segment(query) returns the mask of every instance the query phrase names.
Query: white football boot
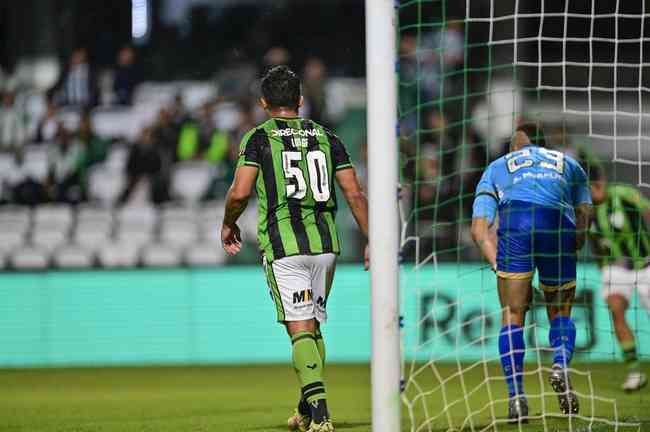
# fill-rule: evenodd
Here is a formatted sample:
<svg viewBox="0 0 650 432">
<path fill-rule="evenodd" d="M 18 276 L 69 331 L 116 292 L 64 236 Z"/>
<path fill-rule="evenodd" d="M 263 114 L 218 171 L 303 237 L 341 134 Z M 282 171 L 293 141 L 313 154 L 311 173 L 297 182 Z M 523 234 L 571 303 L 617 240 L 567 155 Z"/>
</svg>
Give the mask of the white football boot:
<svg viewBox="0 0 650 432">
<path fill-rule="evenodd" d="M 632 392 L 637 391 L 644 387 L 647 383 L 647 378 L 645 374 L 639 371 L 632 371 L 634 372 L 629 372 L 624 382 L 621 387 L 622 390 L 626 392 Z"/>
</svg>

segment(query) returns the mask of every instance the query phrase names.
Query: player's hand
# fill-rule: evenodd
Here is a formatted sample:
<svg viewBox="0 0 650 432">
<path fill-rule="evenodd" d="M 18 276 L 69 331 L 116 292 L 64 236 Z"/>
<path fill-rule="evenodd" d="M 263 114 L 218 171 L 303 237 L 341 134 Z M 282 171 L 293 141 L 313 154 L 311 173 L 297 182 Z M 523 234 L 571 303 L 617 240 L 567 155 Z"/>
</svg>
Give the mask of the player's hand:
<svg viewBox="0 0 650 432">
<path fill-rule="evenodd" d="M 221 237 L 222 245 L 227 254 L 231 256 L 235 255 L 241 251 L 241 235 L 239 227 L 235 223 L 231 226 L 223 225 L 221 229 Z"/>
<path fill-rule="evenodd" d="M 586 241 L 586 234 L 583 232 L 579 232 L 576 236 L 576 252 L 579 252 L 583 247 Z"/>
<path fill-rule="evenodd" d="M 370 267 L 370 263 L 369 261 L 370 257 L 369 252 L 369 247 L 370 246 L 366 245 L 364 251 L 364 270 L 367 271 L 368 271 Z"/>
</svg>

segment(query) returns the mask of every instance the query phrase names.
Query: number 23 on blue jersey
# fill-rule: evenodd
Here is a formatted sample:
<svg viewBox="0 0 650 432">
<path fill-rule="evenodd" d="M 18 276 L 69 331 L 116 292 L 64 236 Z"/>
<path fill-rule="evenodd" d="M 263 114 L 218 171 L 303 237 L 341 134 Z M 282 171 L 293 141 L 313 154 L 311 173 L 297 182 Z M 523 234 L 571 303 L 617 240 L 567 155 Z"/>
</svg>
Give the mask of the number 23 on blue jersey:
<svg viewBox="0 0 650 432">
<path fill-rule="evenodd" d="M 535 163 L 535 162 L 531 155 L 531 151 L 528 149 L 523 149 L 518 151 L 512 152 L 506 156 L 507 168 L 510 173 L 514 173 L 523 168 L 532 167 Z M 541 160 L 537 162 L 538 166 L 556 171 L 560 174 L 564 174 L 564 154 L 558 151 L 539 148 L 539 152 L 545 160 Z"/>
</svg>

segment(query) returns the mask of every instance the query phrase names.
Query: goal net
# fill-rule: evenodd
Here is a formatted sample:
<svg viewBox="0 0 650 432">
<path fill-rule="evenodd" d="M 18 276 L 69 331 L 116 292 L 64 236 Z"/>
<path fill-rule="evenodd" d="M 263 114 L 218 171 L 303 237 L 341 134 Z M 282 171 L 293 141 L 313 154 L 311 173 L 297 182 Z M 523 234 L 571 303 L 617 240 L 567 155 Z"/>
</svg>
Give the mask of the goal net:
<svg viewBox="0 0 650 432">
<path fill-rule="evenodd" d="M 563 415 L 548 380 L 552 352 L 548 342 L 549 327 L 542 293 L 535 290 L 524 328 L 526 340 L 524 386 L 530 407 L 528 424 L 507 425 L 508 393 L 501 369 L 497 340 L 502 322 L 495 277 L 473 244 L 469 230 L 475 187 L 486 165 L 506 153 L 513 128 L 524 119 L 543 123 L 548 147 L 585 159 L 586 172 L 596 160 L 612 181 L 634 185 L 647 195 L 650 190 L 650 7 L 645 1 L 611 0 L 401 0 L 397 6 L 399 37 L 398 49 L 401 246 L 402 378 L 403 424 L 413 431 L 463 430 L 608 431 L 650 431 L 650 398 L 646 390 L 628 395 L 619 390 L 626 373 L 607 307 L 601 295 L 600 274 L 587 246 L 579 255 L 577 290 L 572 315 L 577 327 L 576 351 L 570 368 L 574 388 L 580 400 L 580 414 Z M 650 357 L 650 320 L 635 297 L 627 312 L 642 363 Z"/>
</svg>

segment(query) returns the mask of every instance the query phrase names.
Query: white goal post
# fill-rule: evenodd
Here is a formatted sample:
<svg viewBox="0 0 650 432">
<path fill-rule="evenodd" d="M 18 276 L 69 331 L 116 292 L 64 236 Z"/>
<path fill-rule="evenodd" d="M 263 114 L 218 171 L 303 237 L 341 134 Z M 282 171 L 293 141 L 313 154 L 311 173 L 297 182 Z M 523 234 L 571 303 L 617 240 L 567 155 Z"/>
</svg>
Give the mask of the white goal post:
<svg viewBox="0 0 650 432">
<path fill-rule="evenodd" d="M 396 432 L 400 430 L 400 357 L 398 284 L 399 276 L 398 252 L 399 248 L 399 225 L 397 195 L 398 175 L 397 114 L 396 37 L 396 19 L 395 0 L 366 0 L 367 121 L 368 149 L 369 231 L 371 276 L 372 344 L 371 374 L 372 394 L 372 431 L 377 432 Z"/>
</svg>

